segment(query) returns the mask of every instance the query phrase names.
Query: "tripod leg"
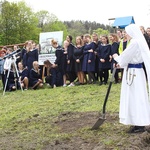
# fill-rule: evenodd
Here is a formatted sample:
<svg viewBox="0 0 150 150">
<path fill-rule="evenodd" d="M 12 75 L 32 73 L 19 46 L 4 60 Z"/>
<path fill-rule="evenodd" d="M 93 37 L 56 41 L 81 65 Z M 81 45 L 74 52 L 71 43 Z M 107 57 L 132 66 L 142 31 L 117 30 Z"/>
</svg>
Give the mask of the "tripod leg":
<svg viewBox="0 0 150 150">
<path fill-rule="evenodd" d="M 14 72 L 14 77 L 16 90 L 17 90 L 17 81 L 16 72 Z"/>
<path fill-rule="evenodd" d="M 3 93 L 4 96 L 6 89 L 8 82 L 8 80 L 10 72 L 11 67 L 11 63 L 10 63 L 8 72 L 7 73 L 6 78 L 5 85 Z"/>
<path fill-rule="evenodd" d="M 15 60 L 14 63 L 13 61 L 14 65 L 17 76 L 20 86 L 20 87 L 23 92 L 22 84 L 21 86 L 21 81 L 19 75 L 17 67 Z"/>
</svg>

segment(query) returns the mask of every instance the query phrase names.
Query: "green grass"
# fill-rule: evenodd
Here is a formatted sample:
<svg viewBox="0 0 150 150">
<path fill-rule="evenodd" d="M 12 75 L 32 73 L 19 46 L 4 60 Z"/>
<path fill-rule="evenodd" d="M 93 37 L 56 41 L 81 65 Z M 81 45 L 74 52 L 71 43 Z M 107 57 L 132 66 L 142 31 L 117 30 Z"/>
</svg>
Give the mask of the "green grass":
<svg viewBox="0 0 150 150">
<path fill-rule="evenodd" d="M 57 140 L 66 141 L 71 141 L 72 138 L 79 137 L 88 142 L 92 141 L 96 143 L 102 142 L 107 147 L 117 149 L 116 145 L 122 136 L 127 136 L 119 129 L 123 127 L 119 124 L 119 120 L 120 119 L 116 118 L 115 125 L 108 121 L 104 124 L 102 128 L 97 131 L 91 131 L 86 125 L 76 131 L 68 132 L 62 132 L 60 126 L 54 124 L 54 122 L 58 120 L 60 115 L 64 112 L 101 112 L 108 85 L 98 86 L 98 84 L 93 85 L 87 85 L 71 87 L 60 87 L 53 89 L 46 87 L 44 89 L 36 90 L 20 91 L 20 90 L 13 92 L 6 92 L 5 95 L 0 97 L 0 145 L 1 149 L 6 150 L 20 150 L 34 149 L 38 150 L 44 149 L 45 146 Z M 106 110 L 110 115 L 115 113 L 119 111 L 120 84 L 113 84 L 109 97 L 107 105 Z M 61 121 L 67 120 L 67 117 L 63 116 Z M 112 137 L 112 132 L 117 129 L 119 132 L 115 131 L 114 135 Z M 80 118 L 80 115 L 75 117 Z M 0 93 L 2 95 L 2 89 Z M 116 136 L 118 138 L 113 138 Z"/>
</svg>

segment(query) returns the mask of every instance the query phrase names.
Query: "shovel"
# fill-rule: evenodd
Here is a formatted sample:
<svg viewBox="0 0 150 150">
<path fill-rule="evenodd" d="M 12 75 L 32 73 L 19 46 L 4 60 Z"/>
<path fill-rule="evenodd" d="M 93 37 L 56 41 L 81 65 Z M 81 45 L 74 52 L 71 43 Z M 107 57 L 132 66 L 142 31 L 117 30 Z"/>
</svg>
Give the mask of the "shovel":
<svg viewBox="0 0 150 150">
<path fill-rule="evenodd" d="M 109 86 L 107 90 L 107 91 L 104 102 L 103 107 L 102 116 L 100 117 L 99 118 L 92 128 L 90 129 L 94 130 L 96 130 L 100 127 L 98 126 L 101 126 L 106 119 L 105 116 L 106 105 L 110 91 L 114 78 L 115 72 L 116 72 L 116 68 L 114 66 L 113 71 L 111 81 L 110 80 Z"/>
</svg>

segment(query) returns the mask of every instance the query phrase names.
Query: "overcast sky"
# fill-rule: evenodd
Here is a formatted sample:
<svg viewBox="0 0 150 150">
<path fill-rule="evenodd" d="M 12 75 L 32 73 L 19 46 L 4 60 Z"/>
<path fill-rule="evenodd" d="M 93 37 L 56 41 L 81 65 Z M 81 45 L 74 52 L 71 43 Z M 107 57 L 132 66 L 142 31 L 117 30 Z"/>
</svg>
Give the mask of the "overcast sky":
<svg viewBox="0 0 150 150">
<path fill-rule="evenodd" d="M 150 0 L 99 0 L 24 0 L 28 6 L 32 7 L 33 11 L 47 10 L 51 13 L 55 14 L 58 18 L 58 19 L 63 21 L 68 20 L 66 21 L 75 20 L 82 20 L 95 21 L 99 23 L 110 24 L 114 22 L 112 21 L 108 21 L 109 18 L 123 17 L 128 16 L 133 16 L 136 24 L 141 25 L 143 25 L 146 29 L 149 25 L 150 28 Z M 20 0 L 7 0 L 11 2 L 16 2 Z"/>
</svg>

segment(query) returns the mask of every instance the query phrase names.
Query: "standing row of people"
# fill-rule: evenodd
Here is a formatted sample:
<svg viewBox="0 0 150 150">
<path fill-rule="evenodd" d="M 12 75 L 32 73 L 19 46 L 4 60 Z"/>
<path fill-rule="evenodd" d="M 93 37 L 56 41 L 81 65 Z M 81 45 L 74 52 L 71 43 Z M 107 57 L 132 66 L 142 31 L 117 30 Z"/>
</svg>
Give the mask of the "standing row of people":
<svg viewBox="0 0 150 150">
<path fill-rule="evenodd" d="M 62 47 L 57 43 L 59 42 L 51 39 L 51 45 L 56 49 L 55 53 L 56 59 L 53 65 L 50 60 L 46 60 L 43 65 L 47 68 L 46 82 L 53 87 L 62 86 L 67 86 L 67 80 L 69 80 L 69 86 L 73 86 L 75 85 L 74 81 L 77 79 L 79 84 L 91 83 L 95 83 L 99 80 L 99 85 L 106 85 L 108 81 L 109 73 L 112 72 L 113 68 L 115 65 L 115 61 L 112 56 L 116 53 L 121 54 L 125 48 L 126 48 L 130 41 L 127 40 L 126 36 L 126 32 L 118 30 L 117 33 L 121 33 L 121 36 L 117 36 L 120 34 L 110 34 L 109 36 L 101 35 L 99 39 L 96 33 L 91 34 L 93 35 L 86 34 L 83 36 L 77 36 L 75 40 L 75 44 L 72 43 L 72 36 L 68 35 L 65 40 Z M 27 78 L 22 78 L 22 81 L 26 90 L 30 86 L 36 89 L 37 85 L 42 85 L 44 81 L 42 79 L 42 71 L 39 67 L 38 62 L 38 48 L 34 42 L 31 40 L 26 42 L 21 52 L 22 53 L 17 54 L 16 58 L 16 63 L 20 72 L 26 72 L 24 76 Z M 119 72 L 121 72 L 121 77 L 122 79 L 123 69 L 117 69 L 115 76 L 115 83 L 119 83 Z M 7 73 L 10 60 L 11 59 L 7 58 L 4 64 L 4 71 L 5 77 Z M 31 73 L 32 72 L 36 72 L 39 76 L 37 81 L 32 83 L 33 79 Z M 7 48 L 6 55 L 12 52 L 12 48 Z M 15 44 L 14 49 L 15 50 L 19 49 Z M 40 71 L 37 70 L 40 69 Z M 34 61 L 34 66 L 33 64 Z"/>
<path fill-rule="evenodd" d="M 49 60 L 48 60 L 44 62 L 45 67 L 50 66 L 47 68 L 54 68 L 48 70 L 57 70 L 58 74 L 53 75 L 54 79 L 55 80 L 59 80 L 59 83 L 58 81 L 52 82 L 58 84 L 49 84 L 53 87 L 60 86 L 66 86 L 66 80 L 69 80 L 69 84 L 68 86 L 75 86 L 74 82 L 77 78 L 79 84 L 84 84 L 88 82 L 89 84 L 94 83 L 98 80 L 100 85 L 105 84 L 107 84 L 109 75 L 109 70 L 113 71 L 112 70 L 115 62 L 112 56 L 115 53 L 119 54 L 120 53 L 124 50 L 129 42 L 127 40 L 125 30 L 124 32 L 123 37 L 120 42 L 117 34 L 111 34 L 108 36 L 104 35 L 103 34 L 99 40 L 97 33 L 93 33 L 92 36 L 88 34 L 86 34 L 83 36 L 77 36 L 75 40 L 75 44 L 72 43 L 72 36 L 68 35 L 66 38 L 62 47 L 59 46 L 57 41 L 53 40 L 51 42 L 52 46 L 56 49 L 55 53 L 56 59 L 53 65 Z M 115 73 L 115 83 L 119 83 L 119 78 L 118 74 L 121 69 Z M 51 64 L 52 65 L 47 65 L 47 64 Z M 53 74 L 51 73 L 49 72 L 49 74 Z"/>
</svg>

